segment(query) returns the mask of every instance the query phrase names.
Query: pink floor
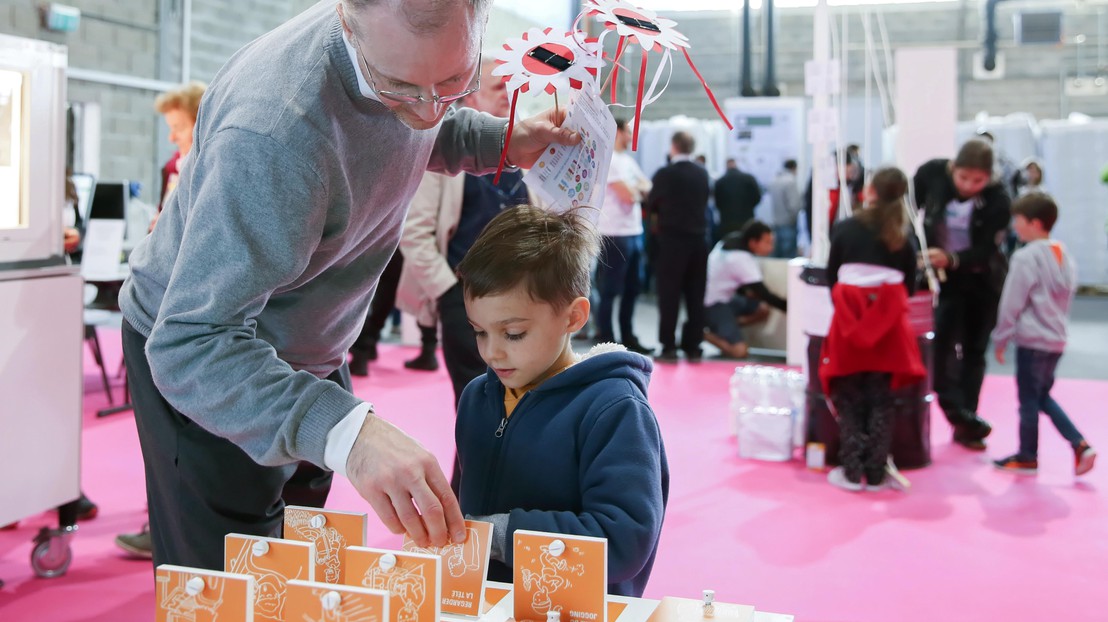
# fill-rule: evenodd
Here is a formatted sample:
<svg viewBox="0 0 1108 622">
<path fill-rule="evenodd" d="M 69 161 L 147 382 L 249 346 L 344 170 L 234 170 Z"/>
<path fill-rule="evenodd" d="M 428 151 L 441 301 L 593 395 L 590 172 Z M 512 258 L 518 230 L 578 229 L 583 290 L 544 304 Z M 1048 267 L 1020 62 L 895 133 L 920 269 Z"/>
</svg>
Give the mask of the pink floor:
<svg viewBox="0 0 1108 622">
<path fill-rule="evenodd" d="M 728 431 L 727 381 L 733 365 L 709 362 L 696 365 L 658 366 L 649 392 L 664 432 L 672 474 L 670 502 L 659 558 L 646 596 L 697 596 L 703 588 L 714 588 L 720 601 L 754 604 L 760 610 L 791 613 L 802 621 L 1107 620 L 1103 583 L 1108 577 L 1108 461 L 1076 483 L 1072 474 L 1072 453 L 1044 421 L 1039 476 L 1019 478 L 993 470 L 983 456 L 949 445 L 949 427 L 936 416 L 932 467 L 909 473 L 914 486 L 908 495 L 888 492 L 853 495 L 828 487 L 822 474 L 806 471 L 798 463 L 776 464 L 740 460 Z M 0 621 L 147 621 L 153 619 L 153 575 L 149 563 L 125 559 L 112 543 L 115 533 L 137 529 L 144 520 L 143 476 L 133 417 L 129 413 L 98 420 L 90 414 L 107 403 L 96 375 L 85 377 L 84 489 L 102 508 L 99 518 L 83 524 L 74 544 L 75 561 L 65 577 L 48 580 L 34 578 L 29 565 L 30 540 L 40 526 L 53 523 L 50 513 L 28 518 L 15 531 L 0 531 L 0 577 L 8 583 L 0 593 Z M 452 453 L 451 393 L 446 373 L 407 372 L 400 364 L 413 350 L 385 346 L 370 378 L 355 383 L 356 393 L 373 400 L 382 414 L 418 438 L 446 464 Z M 1093 443 L 1108 449 L 1108 421 L 1104 417 L 1108 382 L 1062 380 L 1053 393 Z M 1015 398 L 1011 378 L 989 377 L 983 401 L 996 428 L 991 444 L 998 455 L 1014 449 L 1016 438 Z M 336 509 L 370 511 L 347 483 L 337 482 L 329 504 Z M 373 545 L 397 546 L 400 542 L 377 524 L 370 527 Z M 107 343 L 110 369 L 118 362 L 119 349 Z M 106 330 L 102 341 L 119 343 Z"/>
</svg>

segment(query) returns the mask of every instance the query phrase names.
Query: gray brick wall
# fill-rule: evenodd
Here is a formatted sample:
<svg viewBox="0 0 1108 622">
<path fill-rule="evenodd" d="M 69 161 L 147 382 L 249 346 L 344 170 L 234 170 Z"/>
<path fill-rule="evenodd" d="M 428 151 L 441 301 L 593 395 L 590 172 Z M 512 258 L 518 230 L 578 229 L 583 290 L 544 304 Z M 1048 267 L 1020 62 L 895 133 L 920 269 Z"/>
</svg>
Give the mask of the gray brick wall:
<svg viewBox="0 0 1108 622">
<path fill-rule="evenodd" d="M 1071 43 L 1063 46 L 1014 46 L 1012 16 L 1016 11 L 1037 8 L 1061 8 L 1064 12 L 1063 29 L 1067 40 L 1080 33 L 1087 37 L 1084 58 L 1086 70 L 1091 70 L 1096 62 L 1097 12 L 1108 10 L 1106 0 L 1091 0 L 1080 4 L 1048 2 L 1001 4 L 997 18 L 1000 49 L 1006 58 L 1006 77 L 1000 80 L 974 81 L 971 64 L 973 53 L 980 50 L 982 19 L 979 2 L 963 6 L 951 3 L 881 6 L 893 48 L 929 45 L 948 45 L 960 48 L 960 118 L 970 119 L 983 109 L 994 115 L 1028 111 L 1040 118 L 1057 118 L 1076 111 L 1095 116 L 1108 116 L 1108 97 L 1063 97 L 1060 76 L 1076 72 L 1077 47 Z M 738 96 L 740 85 L 740 16 L 737 11 L 666 13 L 678 23 L 678 28 L 690 38 L 694 60 L 719 97 Z M 803 95 L 803 64 L 812 56 L 812 8 L 777 8 L 776 78 L 784 94 Z M 715 115 L 705 95 L 682 58 L 678 58 L 669 92 L 646 111 L 646 118 L 663 118 L 677 114 L 708 118 Z M 848 17 L 847 68 L 850 93 L 860 95 L 864 89 L 864 36 L 861 7 L 837 8 L 832 9 L 839 26 L 844 12 Z M 752 10 L 753 84 L 760 92 L 764 74 L 762 11 Z M 874 39 L 880 41 L 874 20 Z"/>
</svg>

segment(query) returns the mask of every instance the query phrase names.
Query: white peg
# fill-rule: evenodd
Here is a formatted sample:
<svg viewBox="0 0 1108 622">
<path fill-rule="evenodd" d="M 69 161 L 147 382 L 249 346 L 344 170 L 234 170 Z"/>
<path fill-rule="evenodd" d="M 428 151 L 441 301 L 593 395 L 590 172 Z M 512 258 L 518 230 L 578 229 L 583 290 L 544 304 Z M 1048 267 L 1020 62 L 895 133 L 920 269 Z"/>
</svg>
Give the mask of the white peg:
<svg viewBox="0 0 1108 622">
<path fill-rule="evenodd" d="M 197 576 L 190 579 L 186 582 L 185 589 L 186 593 L 190 596 L 197 596 L 201 594 L 205 587 L 205 583 L 202 577 Z"/>
<path fill-rule="evenodd" d="M 252 552 L 254 556 L 263 556 L 267 554 L 270 550 L 270 546 L 268 542 L 264 540 L 258 540 L 253 544 L 252 548 Z"/>
<path fill-rule="evenodd" d="M 548 611 L 546 615 L 546 622 L 560 622 L 560 611 Z"/>
<path fill-rule="evenodd" d="M 381 570 L 387 572 L 395 568 L 397 564 L 397 559 L 395 555 L 391 553 L 386 553 L 380 557 L 378 564 Z"/>
<path fill-rule="evenodd" d="M 326 517 L 321 514 L 316 514 L 311 517 L 309 523 L 312 528 L 319 529 L 326 525 Z"/>
<path fill-rule="evenodd" d="M 321 597 L 322 606 L 325 611 L 333 611 L 337 609 L 341 603 L 341 595 L 335 591 L 329 591 Z"/>
<path fill-rule="evenodd" d="M 564 542 L 559 539 L 555 539 L 549 544 L 548 551 L 550 555 L 557 557 L 561 556 L 565 551 L 566 547 Z"/>
<path fill-rule="evenodd" d="M 703 617 L 709 618 L 714 616 L 715 611 L 714 606 L 714 598 L 715 594 L 714 590 L 707 589 L 702 591 L 703 597 Z"/>
</svg>

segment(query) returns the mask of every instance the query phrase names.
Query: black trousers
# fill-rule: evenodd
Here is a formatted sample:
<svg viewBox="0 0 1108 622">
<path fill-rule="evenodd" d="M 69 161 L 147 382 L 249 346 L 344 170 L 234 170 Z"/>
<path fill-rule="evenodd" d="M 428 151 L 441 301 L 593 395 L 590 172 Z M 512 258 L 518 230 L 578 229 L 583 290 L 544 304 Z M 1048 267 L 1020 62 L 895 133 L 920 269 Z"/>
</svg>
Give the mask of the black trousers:
<svg viewBox="0 0 1108 622">
<path fill-rule="evenodd" d="M 358 337 L 351 347 L 351 352 L 358 354 L 365 354 L 371 351 L 375 344 L 380 338 L 381 332 L 395 306 L 397 290 L 403 267 L 403 257 L 399 249 L 397 249 L 382 273 L 369 308 L 367 318 Z"/>
<path fill-rule="evenodd" d="M 687 318 L 683 327 L 680 346 L 686 353 L 699 353 L 705 324 L 704 303 L 708 249 L 703 235 L 668 235 L 663 233 L 657 237 L 658 251 L 656 267 L 657 293 L 659 312 L 659 342 L 664 350 L 675 350 L 675 335 L 680 303 L 684 300 Z"/>
<path fill-rule="evenodd" d="M 462 284 L 457 283 L 440 297 L 438 307 L 442 331 L 442 344 L 443 358 L 453 387 L 455 410 L 466 386 L 475 378 L 487 372 L 487 365 L 481 357 L 477 345 L 474 330 L 468 321 L 465 309 Z M 451 486 L 455 494 L 459 494 L 460 466 L 456 456 L 451 479 Z"/>
<path fill-rule="evenodd" d="M 334 473 L 307 463 L 272 467 L 259 465 L 236 445 L 203 429 L 167 403 L 154 384 L 144 350 L 146 339 L 125 321 L 122 330 L 123 346 L 139 438 L 144 459 L 154 566 L 166 563 L 221 571 L 224 566 L 224 536 L 229 533 L 274 537 L 282 535 L 283 512 L 285 504 L 324 507 Z M 348 389 L 352 386 L 346 365 L 327 378 Z"/>
<path fill-rule="evenodd" d="M 896 412 L 896 401 L 891 389 L 891 373 L 865 372 L 834 378 L 830 382 L 830 398 L 838 416 L 840 428 L 840 444 L 839 459 L 848 480 L 858 483 L 864 475 L 869 484 L 876 485 L 882 482 L 885 476 L 885 468 L 891 445 L 893 420 Z"/>
<path fill-rule="evenodd" d="M 958 281 L 950 281 L 942 290 L 935 314 L 934 334 L 934 387 L 940 405 L 948 421 L 955 425 L 972 423 L 974 415 L 978 411 L 980 393 L 986 369 L 986 359 L 990 335 L 995 326 L 999 297 L 984 278 L 964 278 Z"/>
</svg>

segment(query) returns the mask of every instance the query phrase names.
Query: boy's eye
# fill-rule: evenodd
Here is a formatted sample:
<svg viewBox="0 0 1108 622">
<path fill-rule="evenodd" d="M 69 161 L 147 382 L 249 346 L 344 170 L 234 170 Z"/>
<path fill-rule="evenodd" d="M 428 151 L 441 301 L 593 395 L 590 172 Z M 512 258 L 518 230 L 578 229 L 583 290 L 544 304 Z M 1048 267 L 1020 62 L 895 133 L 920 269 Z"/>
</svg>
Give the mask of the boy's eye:
<svg viewBox="0 0 1108 622">
<path fill-rule="evenodd" d="M 523 333 L 514 334 L 508 333 L 505 334 L 506 339 L 510 341 L 518 341 L 523 340 L 527 333 L 523 331 Z"/>
</svg>

